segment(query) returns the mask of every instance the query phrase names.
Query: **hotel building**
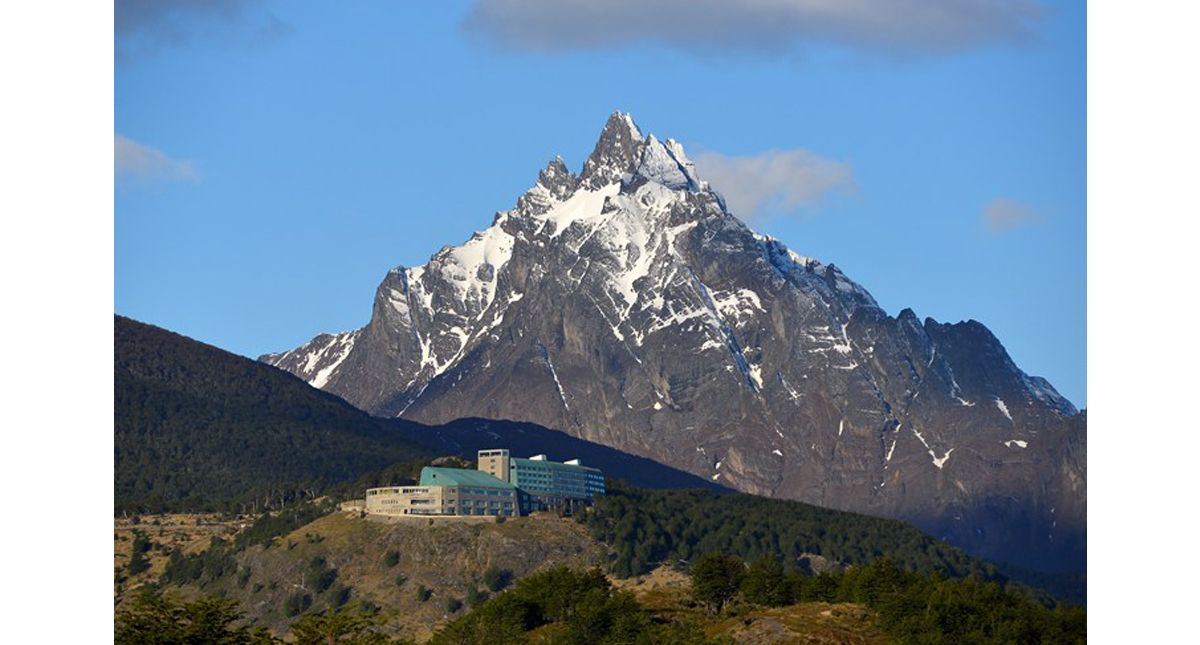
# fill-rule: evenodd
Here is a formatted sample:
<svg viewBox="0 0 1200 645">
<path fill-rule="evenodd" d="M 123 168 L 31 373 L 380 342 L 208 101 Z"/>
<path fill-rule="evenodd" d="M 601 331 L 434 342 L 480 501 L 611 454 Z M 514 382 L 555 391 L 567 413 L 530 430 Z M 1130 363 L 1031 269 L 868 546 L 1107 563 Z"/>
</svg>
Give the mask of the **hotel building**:
<svg viewBox="0 0 1200 645">
<path fill-rule="evenodd" d="M 514 516 L 540 510 L 570 510 L 591 503 L 595 495 L 605 493 L 604 474 L 598 469 L 584 466 L 576 459 L 561 463 L 549 461 L 545 455 L 537 455 L 527 459 L 511 457 L 508 449 L 479 450 L 477 470 L 434 467 L 422 468 L 419 485 L 367 489 L 365 503 L 367 513 L 385 515 L 459 516 Z"/>
</svg>

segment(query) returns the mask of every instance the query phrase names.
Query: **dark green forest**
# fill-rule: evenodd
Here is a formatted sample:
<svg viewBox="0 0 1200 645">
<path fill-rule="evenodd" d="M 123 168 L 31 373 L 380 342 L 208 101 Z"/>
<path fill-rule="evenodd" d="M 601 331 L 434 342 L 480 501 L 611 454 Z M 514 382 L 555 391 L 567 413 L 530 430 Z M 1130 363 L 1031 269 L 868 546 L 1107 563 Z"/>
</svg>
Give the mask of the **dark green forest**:
<svg viewBox="0 0 1200 645">
<path fill-rule="evenodd" d="M 817 555 L 838 564 L 861 565 L 885 556 L 907 570 L 958 578 L 970 576 L 1003 584 L 1050 606 L 1060 600 L 1082 604 L 1084 589 L 1082 577 L 1035 574 L 982 561 L 925 534 L 904 522 L 833 510 L 802 503 L 743 494 L 723 494 L 694 490 L 646 490 L 611 481 L 608 494 L 597 500 L 592 510 L 579 516 L 594 537 L 613 547 L 612 572 L 620 578 L 643 574 L 660 565 L 684 567 L 702 553 L 723 553 L 751 561 L 763 557 L 787 559 L 790 567 L 805 567 L 805 556 Z"/>
<path fill-rule="evenodd" d="M 839 571 L 811 575 L 798 571 L 787 572 L 779 561 L 765 556 L 747 565 L 735 556 L 708 554 L 699 558 L 692 571 L 692 596 L 710 608 L 739 601 L 759 606 L 784 606 L 800 602 L 859 603 L 877 611 L 880 626 L 900 643 L 1086 643 L 1086 610 L 1076 607 L 1048 608 L 1023 594 L 1007 591 L 996 581 L 986 581 L 973 574 L 961 579 L 948 578 L 939 572 L 920 573 L 907 570 L 888 557 L 877 558 L 868 563 Z"/>
<path fill-rule="evenodd" d="M 396 431 L 395 423 L 370 417 L 335 396 L 316 390 L 290 374 L 137 321 L 115 317 L 115 510 L 135 512 L 242 510 L 273 508 L 324 492 L 332 484 L 352 481 L 364 474 L 396 463 L 430 456 L 427 450 Z"/>
<path fill-rule="evenodd" d="M 610 473 L 648 487 L 716 487 L 703 479 L 663 465 L 532 424 L 480 419 L 463 419 L 440 426 L 428 426 L 400 419 L 376 418 L 282 370 L 119 315 L 114 320 L 115 375 L 115 511 L 141 513 L 215 511 L 256 512 L 323 495 L 361 496 L 363 488 L 402 470 L 409 479 L 435 454 L 474 457 L 475 450 L 505 446 L 517 454 L 549 453 L 561 459 L 579 458 Z"/>
</svg>

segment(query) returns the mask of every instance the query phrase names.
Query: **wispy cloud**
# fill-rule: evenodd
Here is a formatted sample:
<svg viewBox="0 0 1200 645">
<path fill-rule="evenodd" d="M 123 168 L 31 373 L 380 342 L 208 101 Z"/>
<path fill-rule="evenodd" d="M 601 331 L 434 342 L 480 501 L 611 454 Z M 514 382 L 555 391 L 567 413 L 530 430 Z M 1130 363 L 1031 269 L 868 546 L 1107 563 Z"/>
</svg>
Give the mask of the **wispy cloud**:
<svg viewBox="0 0 1200 645">
<path fill-rule="evenodd" d="M 114 19 L 116 52 L 118 61 L 126 61 L 152 55 L 167 47 L 185 46 L 200 40 L 212 39 L 243 46 L 252 46 L 273 40 L 289 32 L 291 28 L 272 13 L 263 9 L 263 0 L 116 0 Z"/>
<path fill-rule="evenodd" d="M 173 159 L 160 151 L 118 134 L 115 134 L 115 174 L 118 181 L 131 179 L 176 181 L 181 180 L 197 180 L 198 175 L 192 162 Z"/>
<path fill-rule="evenodd" d="M 828 43 L 877 53 L 903 55 L 947 53 L 991 44 L 1022 42 L 1033 38 L 1033 28 L 1044 12 L 1038 0 L 738 0 L 604 0 L 477 0 L 463 23 L 465 28 L 482 34 L 503 47 L 531 51 L 577 50 L 652 43 L 700 53 L 737 50 L 748 53 L 776 52 L 809 43 Z"/>
<path fill-rule="evenodd" d="M 817 204 L 829 194 L 852 191 L 854 186 L 852 167 L 847 163 L 826 159 L 802 149 L 771 151 L 751 156 L 726 156 L 712 151 L 702 151 L 693 156 L 699 175 L 724 197 L 731 212 L 744 220 L 751 221 L 773 213 L 786 213 Z"/>
<path fill-rule="evenodd" d="M 997 198 L 987 204 L 983 212 L 983 221 L 989 233 L 993 235 L 999 235 L 1020 227 L 1035 224 L 1040 221 L 1041 217 L 1036 211 L 1024 204 L 1008 198 Z"/>
</svg>

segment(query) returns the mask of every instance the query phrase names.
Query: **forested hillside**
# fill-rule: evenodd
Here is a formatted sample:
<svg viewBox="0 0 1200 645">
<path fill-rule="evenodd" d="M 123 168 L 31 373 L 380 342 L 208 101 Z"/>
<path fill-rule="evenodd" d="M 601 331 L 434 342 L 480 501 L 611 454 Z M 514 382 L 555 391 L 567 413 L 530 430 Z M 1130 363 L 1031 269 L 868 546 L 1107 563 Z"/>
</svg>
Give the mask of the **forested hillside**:
<svg viewBox="0 0 1200 645">
<path fill-rule="evenodd" d="M 370 417 L 335 396 L 314 389 L 292 375 L 156 327 L 118 316 L 115 321 L 115 498 L 117 511 L 186 511 L 274 506 L 400 461 L 429 456 L 427 450 L 396 431 L 393 424 Z"/>
<path fill-rule="evenodd" d="M 704 553 L 723 553 L 751 560 L 763 557 L 783 560 L 789 568 L 810 569 L 813 562 L 843 565 L 862 565 L 885 556 L 908 570 L 959 578 L 972 576 L 1010 586 L 1049 605 L 1064 601 L 1081 604 L 1086 601 L 1083 577 L 1033 573 L 977 559 L 956 548 L 931 537 L 904 522 L 832 510 L 801 503 L 742 494 L 719 494 L 696 490 L 647 490 L 619 484 L 611 486 L 606 496 L 596 501 L 593 511 L 580 517 L 594 536 L 613 547 L 612 572 L 621 578 L 646 573 L 658 566 L 687 564 Z"/>
<path fill-rule="evenodd" d="M 393 476 L 412 476 L 435 455 L 458 455 L 472 460 L 479 449 L 506 447 L 518 456 L 545 453 L 558 460 L 574 458 L 643 487 L 722 488 L 714 483 L 652 461 L 528 423 L 466 418 L 440 426 L 373 417 L 279 369 L 135 320 L 115 317 L 115 499 L 117 512 L 187 512 L 213 510 L 257 511 L 324 494 L 361 495 L 363 484 L 372 485 L 388 468 Z"/>
</svg>

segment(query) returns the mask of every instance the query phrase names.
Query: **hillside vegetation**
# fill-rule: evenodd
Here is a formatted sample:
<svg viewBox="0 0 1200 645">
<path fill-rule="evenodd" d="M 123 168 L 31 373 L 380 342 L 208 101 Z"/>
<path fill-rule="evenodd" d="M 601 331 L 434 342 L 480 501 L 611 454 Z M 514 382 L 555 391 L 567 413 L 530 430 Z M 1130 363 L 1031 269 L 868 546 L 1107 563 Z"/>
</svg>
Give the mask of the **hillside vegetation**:
<svg viewBox="0 0 1200 645">
<path fill-rule="evenodd" d="M 115 433 L 115 511 L 137 513 L 226 511 L 258 512 L 329 494 L 340 494 L 360 478 L 390 466 L 411 476 L 434 455 L 459 455 L 473 460 L 478 449 L 507 447 L 516 455 L 546 453 L 557 459 L 580 458 L 612 475 L 649 487 L 719 487 L 687 473 L 532 424 L 466 418 L 435 428 L 399 419 L 375 418 L 281 370 L 119 315 L 114 319 Z"/>
<path fill-rule="evenodd" d="M 484 636 L 502 634 L 510 642 L 792 642 L 1078 642 L 1086 621 L 1083 609 L 1049 608 L 990 568 L 899 523 L 811 508 L 756 508 L 730 497 L 691 492 L 655 492 L 619 487 L 592 511 L 572 520 L 547 514 L 486 523 L 408 518 L 380 519 L 332 509 L 332 502 L 307 503 L 267 515 L 200 548 L 194 540 L 159 544 L 144 520 L 134 534 L 156 555 L 148 576 L 162 572 L 155 590 L 190 601 L 215 596 L 234 601 L 250 624 L 284 636 L 299 622 L 332 610 L 364 617 L 381 637 L 427 640 L 439 629 L 435 642 L 459 643 L 490 642 Z M 641 561 L 625 557 L 647 541 L 656 549 L 672 543 L 676 519 L 683 528 L 670 552 L 690 554 L 665 565 L 613 572 Z M 139 601 L 125 599 L 117 613 L 136 611 Z M 576 608 L 544 606 L 551 595 Z M 895 540 L 895 558 L 876 554 Z M 575 640 L 581 629 L 598 635 L 594 640 Z M 772 520 L 753 521 L 755 512 L 771 512 Z M 524 592 L 496 595 L 514 583 Z M 688 577 L 705 577 L 709 582 L 698 588 Z M 566 566 L 545 580 L 538 575 Z M 703 533 L 687 533 L 693 521 Z M 605 534 L 608 525 L 626 527 Z"/>
<path fill-rule="evenodd" d="M 431 642 L 441 645 L 560 642 L 587 645 L 637 643 L 696 644 L 730 642 L 779 643 L 881 643 L 885 642 L 974 644 L 1029 643 L 1086 643 L 1086 614 L 1080 609 L 1048 609 L 1021 596 L 973 578 L 959 580 L 907 572 L 885 557 L 841 572 L 812 576 L 799 572 L 784 573 L 778 563 L 764 558 L 747 566 L 739 558 L 710 553 L 695 562 L 688 587 L 638 593 L 616 588 L 597 570 L 576 572 L 561 566 L 520 580 L 513 589 L 485 602 L 438 631 Z"/>
<path fill-rule="evenodd" d="M 275 505 L 312 494 L 331 482 L 351 480 L 364 472 L 416 457 L 428 456 L 427 450 L 336 397 L 316 390 L 292 375 L 143 323 L 118 316 L 115 321 L 115 509 L 133 512 L 194 511 Z"/>
<path fill-rule="evenodd" d="M 694 490 L 648 490 L 617 483 L 609 487 L 608 494 L 597 500 L 593 512 L 580 516 L 592 535 L 612 547 L 611 571 L 621 578 L 644 574 L 660 565 L 685 566 L 703 553 L 724 553 L 750 560 L 766 557 L 779 559 L 790 568 L 819 569 L 834 565 L 863 565 L 885 555 L 907 570 L 958 578 L 972 576 L 1009 586 L 1050 606 L 1061 600 L 1082 604 L 1085 588 L 1079 577 L 1036 574 L 998 567 L 933 538 L 903 522 L 832 510 L 802 503 L 743 494 L 726 495 Z"/>
<path fill-rule="evenodd" d="M 552 516 L 511 518 L 502 523 L 473 523 L 408 519 L 387 521 L 336 510 L 270 539 L 266 526 L 256 537 L 214 541 L 208 549 L 197 553 L 172 555 L 161 580 L 163 589 L 189 596 L 218 595 L 238 601 L 252 622 L 284 634 L 300 614 L 345 607 L 370 613 L 380 621 L 384 633 L 426 639 L 435 627 L 518 578 L 555 565 L 586 567 L 604 564 L 608 548 L 591 538 L 577 522 Z"/>
</svg>

